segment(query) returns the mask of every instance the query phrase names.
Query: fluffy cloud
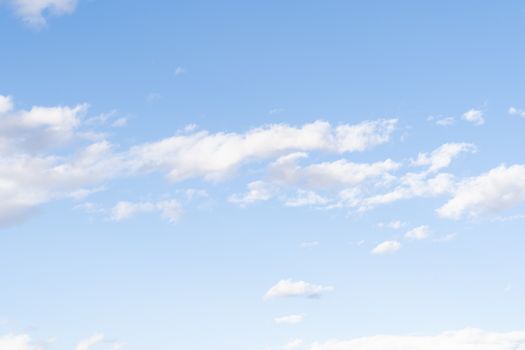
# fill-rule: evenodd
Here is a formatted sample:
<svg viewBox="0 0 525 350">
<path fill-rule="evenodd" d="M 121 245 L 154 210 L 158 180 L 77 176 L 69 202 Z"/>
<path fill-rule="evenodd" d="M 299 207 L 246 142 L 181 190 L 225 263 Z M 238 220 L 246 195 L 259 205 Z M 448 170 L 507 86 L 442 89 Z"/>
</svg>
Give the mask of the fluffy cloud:
<svg viewBox="0 0 525 350">
<path fill-rule="evenodd" d="M 114 162 L 110 152 L 111 146 L 105 142 L 89 146 L 67 160 L 54 156 L 33 156 L 26 154 L 16 154 L 0 158 L 0 224 L 9 224 L 21 218 L 41 204 L 54 200 L 72 196 L 85 186 L 96 185 L 112 176 L 118 169 L 118 162 Z"/>
<path fill-rule="evenodd" d="M 11 97 L 10 96 L 6 96 L 0 95 L 0 114 L 3 114 L 11 111 L 13 107 L 13 102 Z"/>
<path fill-rule="evenodd" d="M 462 119 L 476 125 L 481 125 L 485 123 L 485 120 L 483 115 L 483 111 L 475 109 L 470 109 L 470 110 L 466 112 L 462 115 Z"/>
<path fill-rule="evenodd" d="M 377 255 L 381 255 L 391 253 L 393 253 L 397 251 L 401 248 L 401 244 L 397 241 L 389 240 L 391 241 L 385 241 L 379 244 L 375 247 L 372 249 L 371 254 Z"/>
<path fill-rule="evenodd" d="M 87 105 L 83 104 L 72 107 L 44 107 L 38 106 L 34 107 L 29 110 L 23 110 L 13 111 L 13 106 L 11 102 L 0 101 L 0 109 L 4 109 L 4 113 L 0 113 L 0 153 L 12 153 L 16 151 L 40 152 L 47 149 L 63 145 L 72 140 L 87 110 Z"/>
<path fill-rule="evenodd" d="M 205 131 L 197 132 L 185 135 L 178 135 L 156 142 L 140 145 L 132 148 L 129 153 L 136 171 L 151 171 L 160 170 L 167 171 L 169 179 L 173 181 L 179 181 L 195 177 L 202 177 L 207 180 L 217 181 L 229 176 L 242 164 L 251 160 L 261 160 L 270 158 L 289 151 L 308 151 L 313 150 L 334 152 L 339 153 L 361 151 L 388 141 L 398 122 L 394 119 L 388 120 L 368 121 L 353 125 L 342 125 L 335 127 L 326 122 L 319 121 L 298 127 L 294 127 L 283 124 L 274 124 L 250 130 L 244 134 L 232 133 L 219 133 L 211 134 Z"/>
<path fill-rule="evenodd" d="M 474 152 L 478 149 L 472 144 L 464 143 L 446 143 L 441 146 L 430 153 L 419 153 L 417 159 L 412 161 L 412 164 L 416 166 L 428 166 L 428 172 L 434 172 L 449 166 L 453 159 L 463 152 Z"/>
<path fill-rule="evenodd" d="M 42 348 L 34 344 L 29 336 L 24 334 L 19 335 L 6 335 L 0 336 L 0 350 L 41 350 Z"/>
<path fill-rule="evenodd" d="M 251 161 L 267 161 L 289 151 L 320 151 L 340 153 L 363 150 L 388 141 L 395 128 L 396 120 L 367 121 L 354 125 L 342 125 L 334 127 L 328 123 L 319 121 L 298 127 L 281 124 L 268 125 L 241 133 L 209 133 L 205 131 L 197 131 L 194 127 L 186 128 L 173 137 L 150 143 L 136 145 L 130 149 L 118 152 L 105 138 L 105 134 L 92 128 L 108 126 L 107 122 L 114 112 L 94 117 L 87 117 L 88 105 L 46 107 L 36 106 L 27 110 L 15 110 L 12 98 L 0 95 L 0 226 L 22 219 L 39 206 L 50 201 L 66 198 L 79 198 L 79 194 L 90 194 L 109 180 L 125 177 L 144 175 L 150 172 L 166 173 L 169 179 L 176 181 L 194 178 L 216 181 L 231 175 L 240 166 Z M 123 203 L 117 204 L 113 211 L 113 218 L 118 221 L 138 212 L 157 211 L 170 221 L 174 221 L 179 211 L 173 202 L 145 203 Z M 257 181 L 249 184 L 248 194 L 231 196 L 230 201 L 243 205 L 270 198 L 273 194 L 270 185 Z M 313 198 L 298 198 L 297 205 Z M 124 124 L 118 120 L 118 127 Z M 364 172 L 372 170 L 363 168 Z"/>
<path fill-rule="evenodd" d="M 311 345 L 310 350 L 413 350 L 470 350 L 474 349 L 485 350 L 525 350 L 525 332 L 522 331 L 505 333 L 501 332 L 488 332 L 476 329 L 465 329 L 458 331 L 446 332 L 433 336 L 387 336 L 381 335 L 361 338 L 345 341 L 334 340 L 325 342 L 318 342 Z"/>
<path fill-rule="evenodd" d="M 430 234 L 430 229 L 427 225 L 423 225 L 412 229 L 406 232 L 405 237 L 406 238 L 412 240 L 422 240 L 428 238 Z"/>
<path fill-rule="evenodd" d="M 332 292 L 334 288 L 330 286 L 325 286 L 312 284 L 304 281 L 295 281 L 288 279 L 286 280 L 282 280 L 268 290 L 264 297 L 265 300 L 281 297 L 297 297 L 318 298 L 324 293 L 328 292 Z"/>
<path fill-rule="evenodd" d="M 46 24 L 45 14 L 60 15 L 73 13 L 77 5 L 77 0 L 8 0 L 13 7 L 16 13 L 23 21 L 32 26 L 42 27 Z"/>
<path fill-rule="evenodd" d="M 409 172 L 398 176 L 393 173 L 401 168 L 401 164 L 390 159 L 372 163 L 358 163 L 350 162 L 344 159 L 301 166 L 298 161 L 304 160 L 308 157 L 306 153 L 298 152 L 283 156 L 271 163 L 268 169 L 270 182 L 274 185 L 271 195 L 259 196 L 254 195 L 263 191 L 248 192 L 246 199 L 261 197 L 265 200 L 275 197 L 277 193 L 282 194 L 278 197 L 287 206 L 310 206 L 328 208 L 351 208 L 360 211 L 369 210 L 377 206 L 417 197 L 433 197 L 451 194 L 455 191 L 456 181 L 452 174 L 438 172 L 450 165 L 454 158 L 463 152 L 473 152 L 477 149 L 474 145 L 465 143 L 448 143 L 441 146 L 430 153 L 420 153 L 416 159 L 411 161 L 412 166 L 427 166 L 426 170 L 417 173 Z M 235 196 L 239 200 L 245 197 Z M 290 188 L 295 190 L 290 194 Z"/>
<path fill-rule="evenodd" d="M 280 317 L 275 318 L 274 321 L 277 324 L 289 324 L 291 325 L 301 323 L 304 319 L 304 315 L 298 314 L 300 315 L 288 315 Z"/>
<path fill-rule="evenodd" d="M 182 208 L 178 201 L 174 199 L 170 199 L 168 200 L 163 200 L 155 202 L 136 202 L 120 201 L 111 209 L 111 218 L 115 221 L 121 221 L 129 218 L 139 213 L 143 213 L 160 212 L 161 217 L 174 224 L 180 217 L 182 213 Z"/>
<path fill-rule="evenodd" d="M 377 206 L 417 197 L 434 197 L 446 194 L 452 193 L 454 189 L 455 185 L 454 177 L 450 174 L 444 173 L 440 173 L 429 179 L 425 173 L 408 173 L 402 176 L 397 187 L 389 192 L 377 194 L 358 200 L 354 200 L 352 206 L 358 206 L 360 210 L 367 210 Z"/>
<path fill-rule="evenodd" d="M 395 162 L 390 159 L 383 161 L 372 163 L 355 163 L 342 159 L 331 162 L 325 162 L 313 164 L 303 167 L 297 166 L 297 160 L 308 157 L 305 153 L 294 153 L 289 155 L 281 157 L 271 165 L 270 170 L 274 178 L 278 181 L 290 184 L 300 184 L 312 188 L 328 188 L 352 186 L 362 183 L 368 180 L 380 178 L 385 181 L 391 178 L 390 172 L 399 169 L 400 164 Z"/>
<path fill-rule="evenodd" d="M 174 182 L 197 178 L 210 181 L 225 180 L 240 168 L 254 163 L 267 169 L 266 179 L 249 182 L 247 192 L 230 196 L 229 201 L 244 206 L 255 202 L 275 198 L 287 206 L 310 206 L 326 208 L 347 208 L 358 211 L 365 211 L 380 205 L 417 197 L 433 197 L 451 194 L 457 197 L 457 181 L 452 174 L 440 172 L 462 153 L 475 151 L 475 145 L 464 143 L 447 143 L 428 153 L 419 153 L 411 165 L 426 167 L 424 171 L 399 173 L 404 163 L 389 159 L 367 163 L 354 162 L 345 158 L 308 164 L 308 152 L 318 154 L 343 154 L 362 151 L 388 141 L 396 127 L 396 119 L 367 121 L 352 125 L 345 124 L 337 126 L 321 121 L 295 126 L 280 124 L 267 125 L 240 133 L 233 133 L 200 131 L 193 126 L 178 131 L 176 135 L 158 141 L 136 145 L 126 150 L 117 150 L 96 127 L 112 127 L 106 121 L 113 113 L 87 118 L 87 105 L 44 107 L 36 106 L 27 110 L 15 110 L 12 97 L 0 96 L 0 225 L 17 222 L 46 202 L 68 198 L 79 198 L 96 192 L 109 181 L 124 177 L 147 175 L 152 172 L 164 174 Z M 171 222 L 175 221 L 181 209 L 173 202 L 119 202 L 112 211 L 112 218 L 118 221 L 140 212 L 158 212 Z M 441 211 L 447 217 L 453 204 L 448 203 Z M 452 203 L 460 200 L 452 198 Z"/>
<path fill-rule="evenodd" d="M 80 341 L 75 348 L 75 350 L 88 350 L 104 341 L 104 334 L 100 333 L 98 333 L 90 337 Z"/>
<path fill-rule="evenodd" d="M 518 165 L 508 166 L 502 165 L 482 175 L 462 181 L 454 192 L 453 196 L 447 203 L 437 210 L 438 215 L 445 218 L 458 219 L 464 216 L 474 217 L 479 215 L 496 213 L 519 204 L 525 200 L 525 165 Z"/>
<path fill-rule="evenodd" d="M 525 110 L 521 109 L 518 109 L 514 107 L 510 107 L 508 111 L 508 112 L 510 115 L 514 115 L 525 118 Z"/>
</svg>

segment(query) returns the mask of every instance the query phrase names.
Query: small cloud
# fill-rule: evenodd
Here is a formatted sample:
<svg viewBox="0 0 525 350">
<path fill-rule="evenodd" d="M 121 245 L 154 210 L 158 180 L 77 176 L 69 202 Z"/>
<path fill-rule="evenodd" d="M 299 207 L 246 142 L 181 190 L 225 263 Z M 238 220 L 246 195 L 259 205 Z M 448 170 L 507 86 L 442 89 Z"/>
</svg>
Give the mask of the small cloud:
<svg viewBox="0 0 525 350">
<path fill-rule="evenodd" d="M 188 124 L 184 126 L 183 131 L 189 133 L 195 131 L 198 127 L 198 125 L 194 123 L 190 123 L 192 124 Z"/>
<path fill-rule="evenodd" d="M 128 219 L 139 213 L 147 213 L 156 212 L 160 213 L 161 217 L 165 219 L 171 223 L 175 223 L 180 217 L 182 213 L 182 208 L 177 200 L 172 199 L 170 200 L 164 200 L 156 202 L 137 202 L 119 201 L 111 210 L 111 219 L 118 222 Z"/>
<path fill-rule="evenodd" d="M 466 112 L 462 115 L 462 119 L 476 125 L 483 125 L 485 122 L 483 111 L 475 109 L 470 109 L 470 110 Z"/>
<path fill-rule="evenodd" d="M 441 217 L 456 220 L 466 217 L 473 218 L 497 213 L 525 202 L 525 165 L 518 164 L 509 166 L 503 164 L 476 177 L 472 177 L 459 183 L 453 194 L 453 197 L 441 207 L 436 210 L 437 214 Z"/>
<path fill-rule="evenodd" d="M 436 125 L 441 126 L 449 126 L 454 124 L 455 122 L 455 117 L 431 116 L 426 119 L 430 122 L 434 122 Z"/>
<path fill-rule="evenodd" d="M 288 199 L 285 203 L 285 206 L 293 207 L 310 206 L 323 205 L 328 204 L 329 200 L 319 195 L 313 191 L 306 191 L 301 189 L 297 191 L 297 197 Z"/>
<path fill-rule="evenodd" d="M 407 232 L 406 231 L 405 237 L 406 239 L 415 240 L 422 240 L 427 238 L 430 234 L 430 229 L 427 225 L 423 225 L 412 229 Z"/>
<path fill-rule="evenodd" d="M 175 70 L 174 74 L 176 75 L 174 76 L 180 76 L 185 74 L 186 72 L 186 70 L 182 67 L 178 66 Z"/>
<path fill-rule="evenodd" d="M 81 188 L 82 189 L 75 190 L 69 193 L 68 196 L 69 197 L 75 200 L 82 200 L 91 195 L 92 194 L 100 192 L 105 190 L 105 188 L 103 187 L 96 187 L 98 188 L 93 188 L 89 189 Z"/>
<path fill-rule="evenodd" d="M 261 181 L 255 181 L 248 184 L 248 191 L 244 194 L 235 194 L 230 196 L 228 200 L 232 203 L 236 204 L 242 207 L 252 204 L 258 201 L 265 201 L 269 200 L 274 196 L 275 192 L 275 188 L 271 185 L 265 182 Z"/>
<path fill-rule="evenodd" d="M 449 126 L 454 124 L 455 120 L 455 118 L 453 117 L 442 117 L 444 118 L 440 118 L 435 121 L 436 125 L 443 126 Z"/>
<path fill-rule="evenodd" d="M 515 115 L 520 117 L 525 118 L 525 110 L 521 109 L 518 109 L 514 107 L 510 107 L 508 111 L 508 114 L 511 115 Z"/>
<path fill-rule="evenodd" d="M 388 241 L 385 241 L 377 245 L 371 252 L 371 254 L 376 255 L 380 255 L 392 253 L 396 252 L 401 249 L 401 244 L 397 241 L 392 240 Z"/>
<path fill-rule="evenodd" d="M 74 13 L 78 2 L 77 0 L 40 0 L 36 1 L 26 0 L 9 0 L 17 16 L 19 17 L 27 24 L 34 27 L 46 27 L 47 21 L 44 15 L 52 15 L 57 16 Z"/>
<path fill-rule="evenodd" d="M 294 325 L 300 323 L 304 320 L 304 315 L 300 314 L 295 314 L 297 315 L 288 315 L 280 317 L 275 318 L 274 321 L 277 324 L 283 324 Z"/>
<path fill-rule="evenodd" d="M 334 291 L 334 287 L 328 286 L 317 285 L 313 284 L 303 281 L 295 281 L 288 279 L 286 280 L 282 280 L 272 287 L 267 292 L 264 296 L 264 300 L 267 300 L 280 297 L 296 297 L 319 298 L 323 293 L 330 292 Z"/>
<path fill-rule="evenodd" d="M 101 113 L 98 115 L 85 119 L 84 124 L 87 125 L 92 126 L 103 125 L 107 123 L 109 119 L 111 119 L 116 113 L 117 115 L 117 110 L 112 110 L 108 112 Z"/>
<path fill-rule="evenodd" d="M 506 285 L 504 289 L 504 292 L 508 293 L 509 292 L 512 290 L 512 286 L 510 283 Z"/>
<path fill-rule="evenodd" d="M 111 125 L 113 127 L 120 128 L 126 126 L 128 122 L 128 119 L 124 117 L 121 117 L 114 121 Z"/>
</svg>

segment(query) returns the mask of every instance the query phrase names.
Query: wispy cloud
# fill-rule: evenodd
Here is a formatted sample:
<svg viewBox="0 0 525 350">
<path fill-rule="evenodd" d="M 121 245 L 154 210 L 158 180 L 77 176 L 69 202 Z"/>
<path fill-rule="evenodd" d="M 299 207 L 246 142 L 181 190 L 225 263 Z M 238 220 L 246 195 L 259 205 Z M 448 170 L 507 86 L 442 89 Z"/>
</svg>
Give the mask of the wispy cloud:
<svg viewBox="0 0 525 350">
<path fill-rule="evenodd" d="M 397 242 L 399 241 L 389 240 L 391 241 L 385 241 L 379 244 L 375 247 L 372 249 L 371 254 L 376 255 L 382 255 L 396 252 L 397 251 L 401 248 L 401 243 Z"/>
<path fill-rule="evenodd" d="M 264 296 L 265 301 L 266 300 L 283 297 L 298 297 L 317 298 L 325 293 L 334 291 L 334 287 L 328 286 L 317 285 L 313 284 L 303 281 L 296 281 L 289 279 L 285 280 L 280 280 L 277 284 L 270 288 Z"/>
<path fill-rule="evenodd" d="M 445 332 L 437 335 L 423 336 L 395 336 L 379 335 L 348 340 L 335 340 L 324 342 L 316 342 L 309 347 L 309 350 L 360 350 L 364 349 L 371 350 L 397 349 L 401 350 L 441 350 L 445 349 L 458 350 L 483 349 L 492 350 L 511 350 L 520 349 L 525 346 L 525 331 L 507 332 L 489 332 L 477 329 L 469 329 Z"/>
</svg>

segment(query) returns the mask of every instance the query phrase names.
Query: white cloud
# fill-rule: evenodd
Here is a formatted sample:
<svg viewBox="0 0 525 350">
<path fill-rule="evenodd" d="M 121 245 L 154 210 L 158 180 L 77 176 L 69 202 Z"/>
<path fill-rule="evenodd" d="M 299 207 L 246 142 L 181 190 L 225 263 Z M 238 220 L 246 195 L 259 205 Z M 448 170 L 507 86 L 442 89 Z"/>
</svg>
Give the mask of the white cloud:
<svg viewBox="0 0 525 350">
<path fill-rule="evenodd" d="M 376 191 L 372 191 L 368 196 L 363 196 L 359 189 L 344 193 L 345 196 L 351 194 L 348 200 L 342 198 L 341 202 L 344 206 L 357 207 L 359 211 L 363 211 L 371 209 L 377 206 L 417 197 L 435 197 L 453 193 L 456 186 L 456 182 L 453 175 L 446 173 L 440 173 L 438 171 L 449 166 L 453 159 L 463 152 L 473 152 L 477 149 L 474 145 L 466 143 L 448 143 L 441 146 L 430 153 L 419 153 L 417 159 L 410 162 L 415 166 L 428 166 L 427 170 L 418 173 L 408 172 L 401 176 L 387 179 L 386 185 L 392 183 L 396 185 L 395 188 L 383 193 Z M 386 183 L 379 182 L 382 185 Z"/>
<path fill-rule="evenodd" d="M 45 26 L 47 22 L 45 16 L 49 14 L 56 16 L 73 13 L 77 5 L 77 0 L 8 0 L 13 7 L 17 15 L 26 23 L 32 26 L 39 27 Z"/>
<path fill-rule="evenodd" d="M 464 152 L 476 152 L 477 148 L 473 144 L 463 143 L 446 143 L 441 146 L 430 153 L 419 153 L 417 159 L 412 161 L 413 166 L 428 166 L 428 172 L 434 172 L 441 169 L 448 167 L 454 158 L 455 158 L 460 154 Z"/>
<path fill-rule="evenodd" d="M 330 201 L 328 199 L 323 197 L 312 191 L 307 191 L 299 189 L 296 196 L 292 198 L 288 198 L 285 202 L 285 205 L 290 207 L 311 206 L 317 206 L 317 205 L 321 206 L 326 204 Z"/>
<path fill-rule="evenodd" d="M 88 350 L 104 341 L 104 334 L 100 333 L 98 333 L 90 337 L 80 341 L 75 348 L 75 350 Z"/>
<path fill-rule="evenodd" d="M 449 126 L 455 123 L 455 118 L 453 117 L 433 116 L 429 116 L 426 121 L 433 122 L 437 125 L 442 126 Z"/>
<path fill-rule="evenodd" d="M 274 321 L 277 324 L 285 324 L 292 325 L 300 323 L 304 320 L 304 315 L 300 314 L 296 314 L 292 315 L 288 315 L 280 317 L 275 318 Z"/>
<path fill-rule="evenodd" d="M 266 183 L 262 181 L 255 181 L 248 184 L 248 192 L 242 195 L 236 194 L 229 196 L 229 202 L 237 204 L 241 206 L 246 206 L 254 203 L 258 201 L 264 201 L 268 200 L 272 198 L 276 192 L 275 187 L 270 184 Z"/>
<path fill-rule="evenodd" d="M 455 187 L 454 177 L 450 174 L 444 173 L 440 173 L 429 179 L 425 173 L 407 173 L 401 177 L 399 185 L 396 188 L 389 192 L 374 195 L 365 198 L 354 200 L 352 206 L 358 206 L 361 211 L 370 209 L 377 206 L 417 197 L 433 197 L 442 195 L 452 193 Z"/>
<path fill-rule="evenodd" d="M 339 340 L 333 340 L 325 342 L 318 342 L 313 344 L 308 348 L 311 350 L 418 350 L 487 350 L 525 350 L 525 332 L 521 331 L 513 332 L 489 332 L 476 329 L 463 329 L 463 330 L 447 332 L 432 336 L 392 336 L 380 335 L 353 339 L 345 341 Z"/>
<path fill-rule="evenodd" d="M 452 197 L 447 203 L 437 210 L 438 215 L 445 218 L 458 219 L 464 216 L 474 217 L 479 215 L 496 213 L 512 207 L 524 201 L 525 201 L 525 165 L 515 165 L 511 166 L 501 165 L 486 173 L 463 181 L 459 184 Z"/>
<path fill-rule="evenodd" d="M 462 115 L 462 119 L 476 125 L 481 125 L 485 123 L 485 120 L 483 115 L 483 111 L 475 109 L 470 109 L 470 110 L 466 112 Z"/>
<path fill-rule="evenodd" d="M 29 335 L 23 334 L 17 334 L 19 335 L 12 334 L 4 335 L 0 336 L 0 350 L 43 350 L 40 346 L 35 345 L 32 341 Z"/>
<path fill-rule="evenodd" d="M 0 115 L 0 153 L 13 152 L 22 150 L 40 153 L 42 150 L 63 145 L 72 140 L 81 122 L 81 118 L 85 115 L 88 106 L 85 103 L 74 107 L 46 107 L 36 106 L 28 110 L 12 111 L 13 106 Z"/>
<path fill-rule="evenodd" d="M 423 225 L 412 229 L 406 232 L 405 237 L 406 238 L 412 240 L 422 240 L 428 238 L 430 234 L 430 229 L 427 225 Z"/>
<path fill-rule="evenodd" d="M 40 205 L 53 200 L 70 197 L 82 189 L 84 194 L 89 194 L 90 186 L 94 186 L 115 175 L 119 170 L 119 161 L 111 155 L 111 146 L 105 142 L 100 142 L 89 146 L 67 160 L 51 156 L 33 156 L 26 154 L 14 154 L 0 158 L 0 225 L 10 224 L 23 218 L 35 208 Z"/>
<path fill-rule="evenodd" d="M 131 217 L 139 213 L 143 213 L 160 212 L 161 217 L 174 224 L 180 217 L 182 213 L 182 208 L 178 201 L 174 199 L 170 199 L 168 200 L 163 200 L 155 202 L 136 202 L 120 201 L 111 209 L 111 218 L 115 221 L 122 221 Z"/>
<path fill-rule="evenodd" d="M 400 164 L 388 159 L 384 161 L 366 164 L 353 163 L 343 159 L 332 162 L 327 162 L 310 165 L 303 169 L 303 176 L 308 185 L 312 187 L 320 187 L 320 188 L 336 186 L 347 186 L 359 184 L 367 180 L 380 177 L 386 179 L 390 176 L 389 172 L 396 170 L 400 167 Z"/>
<path fill-rule="evenodd" d="M 334 288 L 330 286 L 325 286 L 312 284 L 304 281 L 295 281 L 289 279 L 285 280 L 281 280 L 275 285 L 268 290 L 264 297 L 265 300 L 281 297 L 297 297 L 318 298 L 324 293 L 328 292 L 332 292 Z"/>
<path fill-rule="evenodd" d="M 152 172 L 167 172 L 169 180 L 178 181 L 198 177 L 215 181 L 220 180 L 234 173 L 236 169 L 245 163 L 277 157 L 286 152 L 308 150 L 340 153 L 364 150 L 387 141 L 395 128 L 396 120 L 367 121 L 354 125 L 344 125 L 333 127 L 328 123 L 319 121 L 298 127 L 276 124 L 253 129 L 243 133 L 211 133 L 196 130 L 194 126 L 172 137 L 155 142 L 137 145 L 128 150 L 118 152 L 106 139 L 106 134 L 94 131 L 88 128 L 105 126 L 114 112 L 102 114 L 94 117 L 87 117 L 87 105 L 47 107 L 36 106 L 26 110 L 15 110 L 10 97 L 2 96 L 0 120 L 0 225 L 12 223 L 22 219 L 39 206 L 50 201 L 89 195 L 103 186 L 105 182 L 118 178 L 143 175 Z M 267 198 L 273 193 L 260 182 L 250 183 L 248 193 L 243 196 L 231 196 L 232 201 L 245 205 L 255 201 Z M 167 213 L 169 209 L 158 209 L 158 203 L 138 203 L 132 211 L 150 211 L 153 206 L 163 213 Z M 291 205 L 303 203 L 306 198 L 311 202 L 312 194 L 289 201 Z M 113 126 L 123 126 L 123 118 L 114 121 Z M 123 217 L 116 208 L 116 218 Z M 171 214 L 164 214 L 168 219 L 173 221 Z M 86 142 L 93 142 L 86 146 Z"/>
<path fill-rule="evenodd" d="M 179 76 L 185 74 L 186 72 L 186 70 L 182 67 L 178 66 L 175 70 L 175 76 Z"/>
<path fill-rule="evenodd" d="M 4 114 L 11 111 L 13 108 L 13 102 L 11 96 L 6 96 L 0 95 L 0 114 Z"/>
<path fill-rule="evenodd" d="M 305 151 L 314 150 L 340 153 L 364 150 L 388 141 L 397 124 L 395 119 L 389 120 L 368 121 L 353 125 L 341 125 L 334 128 L 329 123 L 320 121 L 304 125 L 300 127 L 293 127 L 283 124 L 275 124 L 253 129 L 243 134 L 233 133 L 222 133 L 210 134 L 205 131 L 196 132 L 191 134 L 174 136 L 160 141 L 141 145 L 132 148 L 129 153 L 131 159 L 136 170 L 146 171 L 163 170 L 168 171 L 168 177 L 173 181 L 179 181 L 194 177 L 203 177 L 207 180 L 220 180 L 232 174 L 242 163 L 252 160 L 262 160 L 290 151 Z"/>
<path fill-rule="evenodd" d="M 128 119 L 124 117 L 122 117 L 117 119 L 110 125 L 117 128 L 121 128 L 126 126 L 128 123 Z"/>
<path fill-rule="evenodd" d="M 391 241 L 385 241 L 379 244 L 373 249 L 372 248 L 371 254 L 378 255 L 393 253 L 397 251 L 401 248 L 401 244 L 397 241 L 389 240 Z"/>
<path fill-rule="evenodd" d="M 518 109 L 514 107 L 510 107 L 508 111 L 509 114 L 511 115 L 515 115 L 520 117 L 525 118 L 525 110 L 521 109 Z"/>
</svg>

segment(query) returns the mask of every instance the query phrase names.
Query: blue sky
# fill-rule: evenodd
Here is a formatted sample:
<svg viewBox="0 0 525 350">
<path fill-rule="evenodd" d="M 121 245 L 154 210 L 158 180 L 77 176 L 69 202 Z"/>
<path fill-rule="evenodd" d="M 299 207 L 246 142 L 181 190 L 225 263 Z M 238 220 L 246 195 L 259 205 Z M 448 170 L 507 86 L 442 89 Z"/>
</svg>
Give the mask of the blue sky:
<svg viewBox="0 0 525 350">
<path fill-rule="evenodd" d="M 523 227 L 525 220 L 525 121 L 524 64 L 525 5 L 519 1 L 443 1 L 424 4 L 418 1 L 230 1 L 4 0 L 0 2 L 0 277 L 0 350 L 235 349 L 243 350 L 468 349 L 525 349 Z"/>
</svg>

